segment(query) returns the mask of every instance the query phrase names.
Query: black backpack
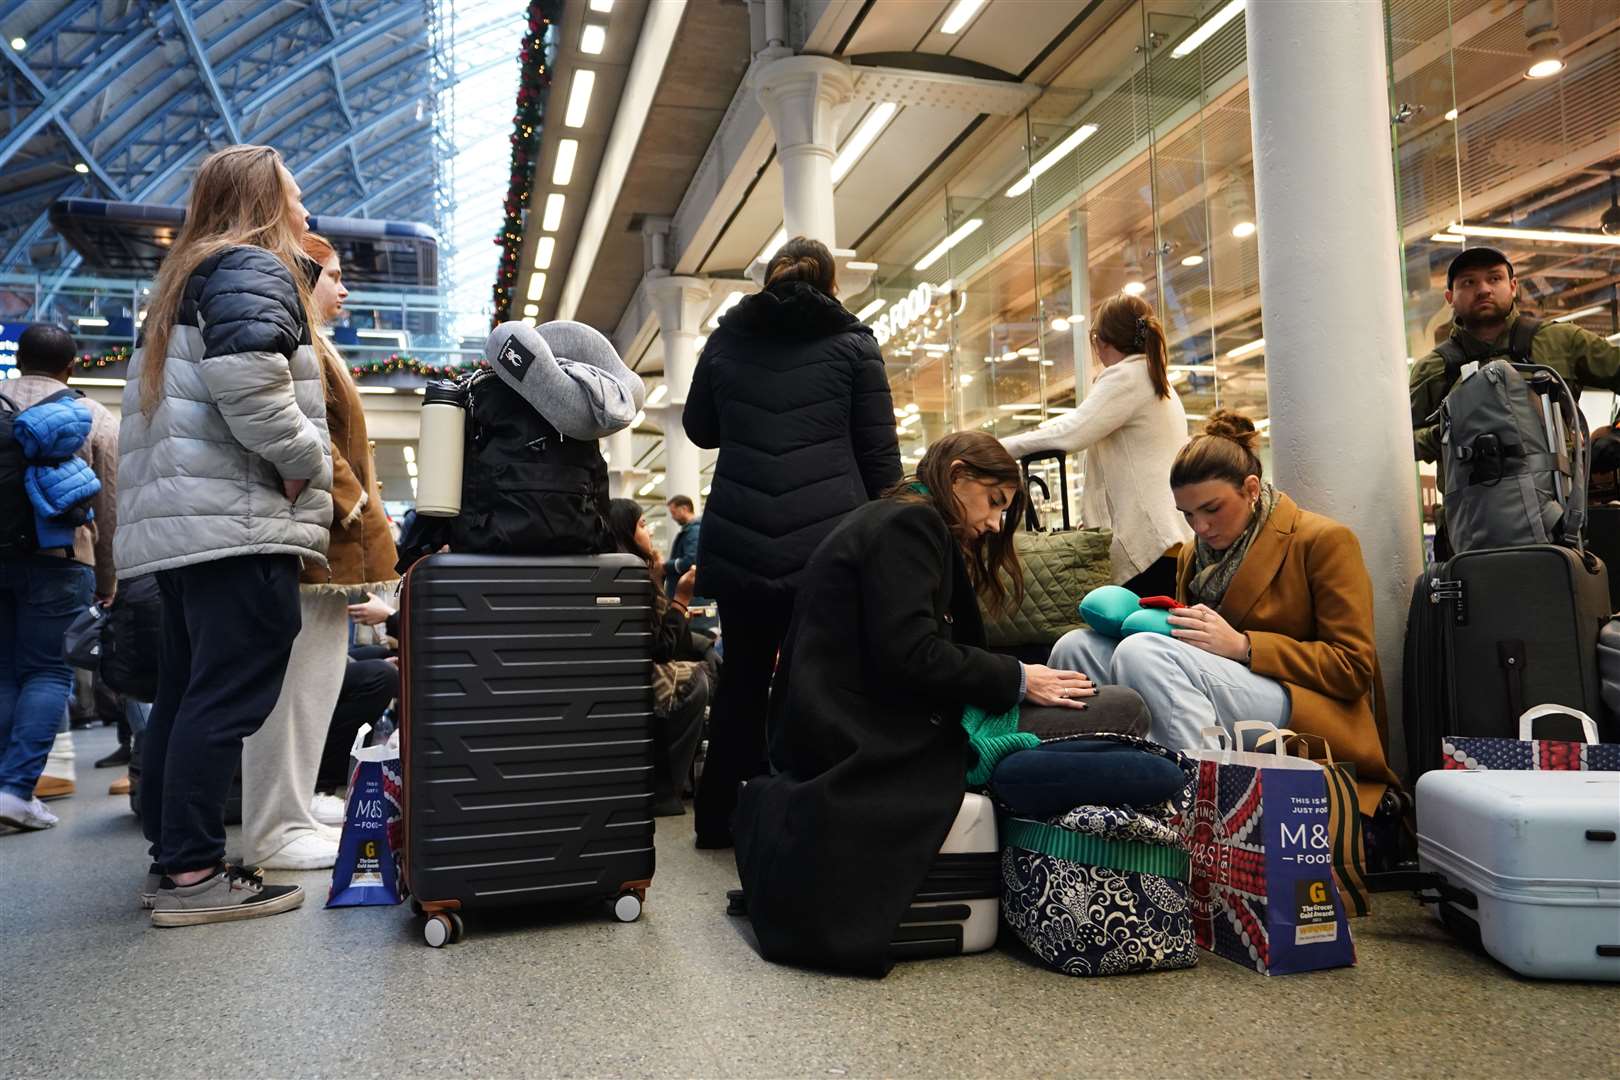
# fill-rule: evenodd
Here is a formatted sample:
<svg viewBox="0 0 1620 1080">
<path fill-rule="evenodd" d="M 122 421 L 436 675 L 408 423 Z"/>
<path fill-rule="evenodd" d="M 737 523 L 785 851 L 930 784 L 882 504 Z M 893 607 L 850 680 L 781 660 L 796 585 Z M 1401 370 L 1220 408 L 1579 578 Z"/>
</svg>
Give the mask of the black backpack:
<svg viewBox="0 0 1620 1080">
<path fill-rule="evenodd" d="M 455 552 L 539 556 L 608 553 L 615 548 L 608 525 L 608 471 L 597 441 L 571 439 L 560 434 L 530 403 L 493 373 L 485 371 L 470 380 L 461 514 L 451 523 L 449 543 Z"/>
<path fill-rule="evenodd" d="M 28 463 L 13 432 L 15 420 L 24 410 L 0 393 L 0 558 L 17 558 L 38 551 L 38 540 L 35 524 L 35 510 L 23 484 Z M 71 388 L 65 388 L 36 404 L 44 405 L 63 399 L 81 397 L 81 392 Z"/>
</svg>

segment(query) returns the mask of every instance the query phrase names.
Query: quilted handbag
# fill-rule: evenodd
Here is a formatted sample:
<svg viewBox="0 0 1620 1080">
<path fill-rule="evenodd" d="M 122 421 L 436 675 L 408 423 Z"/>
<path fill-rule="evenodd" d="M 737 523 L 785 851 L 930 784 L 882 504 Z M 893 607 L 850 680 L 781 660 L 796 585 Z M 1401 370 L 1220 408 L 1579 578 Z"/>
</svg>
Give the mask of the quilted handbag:
<svg viewBox="0 0 1620 1080">
<path fill-rule="evenodd" d="M 1026 517 L 1027 527 L 1014 537 L 1024 585 L 1024 597 L 1017 609 L 996 618 L 985 612 L 987 642 L 994 648 L 1052 645 L 1067 632 L 1084 626 L 1078 612 L 1079 601 L 1093 589 L 1112 582 L 1110 551 L 1113 535 L 1110 529 L 1071 529 L 1065 462 L 1063 455 L 1031 455 L 1023 461 L 1026 477 L 1032 461 L 1049 456 L 1056 456 L 1059 462 L 1063 529 L 1051 532 L 1038 532 L 1039 518 L 1032 500 Z M 1045 483 L 1035 476 L 1027 483 L 1045 489 Z"/>
<path fill-rule="evenodd" d="M 1147 808 L 1080 806 L 1048 822 L 1011 817 L 1003 825 L 1003 920 L 1027 948 L 1051 969 L 1072 976 L 1096 976 L 1188 968 L 1198 962 L 1189 887 L 1189 856 L 1178 831 L 1170 825 L 1177 806 L 1168 803 Z M 1183 755 L 1151 743 L 1125 736 L 1103 736 L 1130 742 L 1173 759 L 1188 777 L 1190 790 L 1196 772 Z"/>
</svg>

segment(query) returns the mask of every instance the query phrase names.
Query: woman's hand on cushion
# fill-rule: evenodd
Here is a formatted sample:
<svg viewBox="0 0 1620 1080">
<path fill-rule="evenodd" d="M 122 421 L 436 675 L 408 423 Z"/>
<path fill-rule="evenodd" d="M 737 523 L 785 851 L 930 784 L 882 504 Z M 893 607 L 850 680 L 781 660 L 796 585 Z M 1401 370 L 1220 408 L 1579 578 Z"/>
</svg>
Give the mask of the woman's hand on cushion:
<svg viewBox="0 0 1620 1080">
<path fill-rule="evenodd" d="M 1212 654 L 1246 664 L 1250 657 L 1250 644 L 1246 635 L 1236 630 L 1216 611 L 1203 604 L 1192 607 L 1173 610 L 1169 616 L 1172 636 Z"/>
<path fill-rule="evenodd" d="M 1097 691 L 1091 680 L 1082 673 L 1058 670 L 1041 665 L 1025 665 L 1026 683 L 1025 700 L 1035 705 L 1079 708 L 1084 708 L 1083 698 L 1094 696 Z"/>
</svg>

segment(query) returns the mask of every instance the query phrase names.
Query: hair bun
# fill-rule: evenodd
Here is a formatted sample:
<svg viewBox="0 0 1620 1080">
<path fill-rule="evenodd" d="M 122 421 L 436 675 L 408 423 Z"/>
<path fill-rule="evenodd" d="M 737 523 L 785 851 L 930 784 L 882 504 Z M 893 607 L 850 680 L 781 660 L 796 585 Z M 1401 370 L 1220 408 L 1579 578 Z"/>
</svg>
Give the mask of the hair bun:
<svg viewBox="0 0 1620 1080">
<path fill-rule="evenodd" d="M 1219 409 L 1210 416 L 1204 427 L 1205 434 L 1227 439 L 1236 443 L 1253 453 L 1259 444 L 1259 434 L 1254 424 L 1249 418 L 1229 409 Z"/>
</svg>

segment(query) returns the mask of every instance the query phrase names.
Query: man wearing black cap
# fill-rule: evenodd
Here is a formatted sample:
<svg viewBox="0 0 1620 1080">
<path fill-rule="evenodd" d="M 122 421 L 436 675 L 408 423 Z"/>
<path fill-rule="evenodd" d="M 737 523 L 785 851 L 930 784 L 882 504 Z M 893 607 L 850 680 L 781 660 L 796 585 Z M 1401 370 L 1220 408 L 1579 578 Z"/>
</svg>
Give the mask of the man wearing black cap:
<svg viewBox="0 0 1620 1080">
<path fill-rule="evenodd" d="M 1429 461 L 1440 460 L 1440 426 L 1431 420 L 1458 377 L 1463 364 L 1499 357 L 1545 365 L 1558 371 L 1578 397 L 1585 385 L 1620 392 L 1620 347 L 1570 322 L 1542 322 L 1519 312 L 1516 305 L 1517 282 L 1512 265 L 1503 252 L 1481 246 L 1461 252 L 1449 265 L 1446 298 L 1456 314 L 1449 340 L 1416 362 L 1410 374 L 1410 395 L 1417 457 Z"/>
</svg>

